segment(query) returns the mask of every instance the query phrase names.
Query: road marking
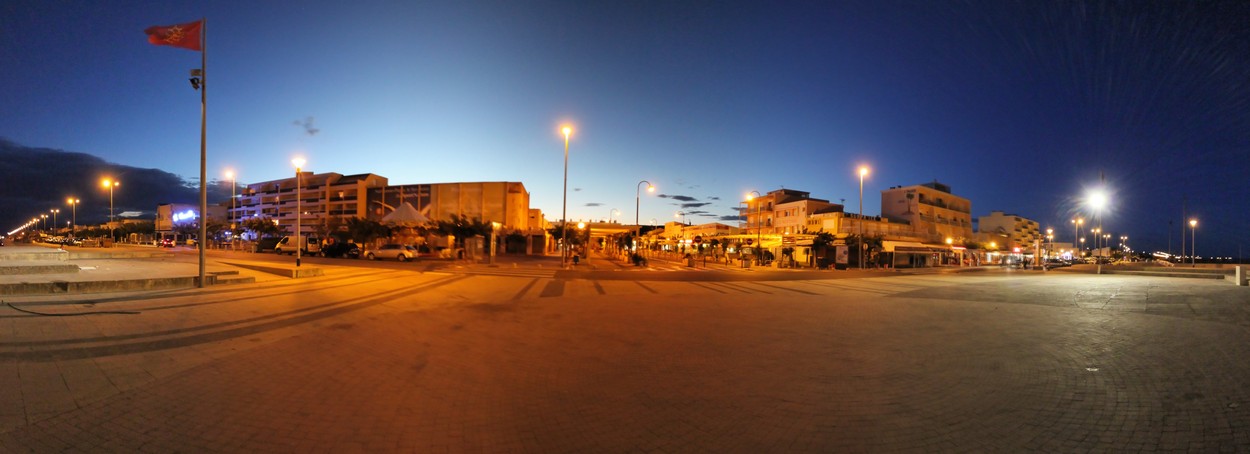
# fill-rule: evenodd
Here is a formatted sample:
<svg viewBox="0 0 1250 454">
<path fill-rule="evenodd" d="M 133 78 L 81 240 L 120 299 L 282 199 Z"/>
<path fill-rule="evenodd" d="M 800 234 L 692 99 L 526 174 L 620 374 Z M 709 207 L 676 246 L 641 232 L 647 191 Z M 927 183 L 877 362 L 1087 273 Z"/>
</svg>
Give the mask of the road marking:
<svg viewBox="0 0 1250 454">
<path fill-rule="evenodd" d="M 526 285 L 511 298 L 512 301 L 516 301 L 521 299 L 539 280 L 538 278 L 534 278 L 529 281 Z"/>
<path fill-rule="evenodd" d="M 632 281 L 636 284 L 649 292 L 653 294 L 658 294 L 658 291 L 655 290 L 645 285 L 638 281 Z"/>
</svg>

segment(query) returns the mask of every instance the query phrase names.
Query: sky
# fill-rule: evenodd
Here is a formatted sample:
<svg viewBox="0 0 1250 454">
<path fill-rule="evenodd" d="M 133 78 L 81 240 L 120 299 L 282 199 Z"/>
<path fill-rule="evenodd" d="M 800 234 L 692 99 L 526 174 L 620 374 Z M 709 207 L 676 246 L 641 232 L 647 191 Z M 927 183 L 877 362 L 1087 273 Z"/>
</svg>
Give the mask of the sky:
<svg viewBox="0 0 1250 454">
<path fill-rule="evenodd" d="M 830 1 L 798 2 L 631 2 L 117 1 L 92 2 L 15 0 L 0 7 L 0 137 L 19 144 L 91 154 L 113 163 L 162 170 L 195 180 L 199 173 L 199 94 L 187 83 L 188 71 L 200 65 L 200 52 L 148 44 L 143 29 L 207 18 L 208 179 L 220 179 L 232 168 L 242 184 L 291 176 L 293 156 L 304 156 L 308 172 L 379 173 L 395 184 L 471 181 L 522 181 L 548 220 L 560 219 L 564 163 L 561 124 L 573 124 L 568 161 L 568 218 L 632 220 L 639 181 L 655 183 L 656 193 L 642 193 L 639 221 L 664 223 L 681 210 L 692 224 L 732 219 L 745 193 L 789 188 L 858 210 L 858 165 L 873 169 L 864 182 L 864 213 L 879 214 L 881 189 L 939 181 L 971 201 L 974 218 L 1000 209 L 1057 229 L 1057 241 L 1072 241 L 1071 218 L 1088 215 L 1087 193 L 1101 187 L 1110 194 L 1110 207 L 1101 215 L 1105 231 L 1127 236 L 1136 250 L 1178 250 L 1183 212 L 1199 219 L 1198 254 L 1250 255 L 1250 29 L 1250 2 Z"/>
</svg>

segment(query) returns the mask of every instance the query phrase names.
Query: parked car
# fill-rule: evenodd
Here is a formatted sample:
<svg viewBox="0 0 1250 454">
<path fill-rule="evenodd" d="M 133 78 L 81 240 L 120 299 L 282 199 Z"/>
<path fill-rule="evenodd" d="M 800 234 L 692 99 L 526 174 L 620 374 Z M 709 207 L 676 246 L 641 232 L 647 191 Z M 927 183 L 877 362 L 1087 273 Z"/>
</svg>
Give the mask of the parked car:
<svg viewBox="0 0 1250 454">
<path fill-rule="evenodd" d="M 360 257 L 362 251 L 360 246 L 358 244 L 349 242 L 336 242 L 322 248 L 322 255 L 326 257 L 335 258 L 339 258 L 343 257 L 355 259 Z"/>
<path fill-rule="evenodd" d="M 370 260 L 389 259 L 393 258 L 402 262 L 414 259 L 417 255 L 417 250 L 411 246 L 396 244 L 386 244 L 378 248 L 364 251 L 364 256 Z"/>
<path fill-rule="evenodd" d="M 320 249 L 321 242 L 319 238 L 315 237 L 300 235 L 298 242 L 302 243 L 300 248 L 303 255 L 315 255 L 320 253 Z M 284 236 L 274 247 L 274 251 L 279 254 L 285 253 L 291 255 L 296 253 L 296 236 Z"/>
<path fill-rule="evenodd" d="M 167 238 L 169 237 L 161 239 L 158 243 L 158 247 L 169 247 L 171 248 L 175 246 L 175 242 L 173 238 Z"/>
</svg>

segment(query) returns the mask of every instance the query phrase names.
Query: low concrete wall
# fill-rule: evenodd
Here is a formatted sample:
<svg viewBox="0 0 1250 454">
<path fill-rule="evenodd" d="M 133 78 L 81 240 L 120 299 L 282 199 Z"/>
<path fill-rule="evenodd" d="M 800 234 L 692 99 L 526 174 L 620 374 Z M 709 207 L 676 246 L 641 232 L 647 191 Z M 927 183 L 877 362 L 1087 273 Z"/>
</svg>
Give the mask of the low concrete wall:
<svg viewBox="0 0 1250 454">
<path fill-rule="evenodd" d="M 112 280 L 94 281 L 61 281 L 0 284 L 0 295 L 36 295 L 114 292 L 192 288 L 197 286 L 198 276 L 177 277 L 146 279 Z M 213 285 L 216 280 L 215 276 L 206 276 L 207 285 Z"/>
<path fill-rule="evenodd" d="M 17 266 L 0 266 L 0 275 L 16 275 L 39 274 L 55 274 L 76 273 L 81 270 L 77 265 L 69 264 L 60 265 L 46 264 L 41 265 Z"/>
<path fill-rule="evenodd" d="M 242 268 L 253 270 L 290 278 L 302 278 L 324 276 L 324 269 L 313 267 L 297 267 L 286 265 L 272 265 L 253 263 L 227 262 L 221 262 L 221 263 Z"/>
</svg>

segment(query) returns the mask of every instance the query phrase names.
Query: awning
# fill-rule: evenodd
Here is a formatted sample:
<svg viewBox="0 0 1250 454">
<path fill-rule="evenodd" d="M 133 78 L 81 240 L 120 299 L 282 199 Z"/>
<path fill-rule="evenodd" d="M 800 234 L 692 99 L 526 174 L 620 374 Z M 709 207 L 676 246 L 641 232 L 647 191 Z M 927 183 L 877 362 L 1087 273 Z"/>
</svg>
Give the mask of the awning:
<svg viewBox="0 0 1250 454">
<path fill-rule="evenodd" d="M 933 245 L 914 242 L 892 241 L 885 240 L 881 242 L 883 243 L 884 252 L 909 253 L 932 253 L 951 252 L 951 247 L 944 245 Z"/>
</svg>

